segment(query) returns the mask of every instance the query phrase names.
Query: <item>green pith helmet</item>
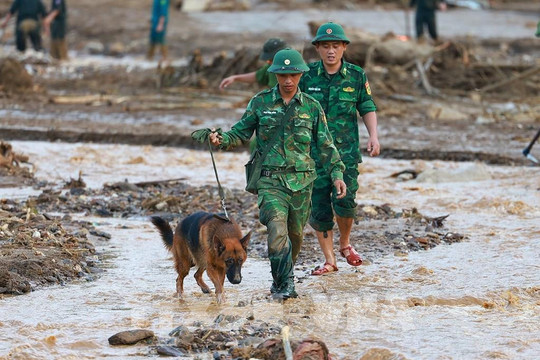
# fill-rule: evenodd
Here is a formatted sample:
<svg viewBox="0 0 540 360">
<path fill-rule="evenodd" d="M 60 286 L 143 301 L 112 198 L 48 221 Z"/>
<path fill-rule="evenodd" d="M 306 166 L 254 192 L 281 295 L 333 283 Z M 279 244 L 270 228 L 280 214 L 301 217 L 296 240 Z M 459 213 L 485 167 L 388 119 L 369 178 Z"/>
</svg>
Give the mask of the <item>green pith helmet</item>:
<svg viewBox="0 0 540 360">
<path fill-rule="evenodd" d="M 275 54 L 272 65 L 266 70 L 271 73 L 282 74 L 290 74 L 307 72 L 309 69 L 301 55 L 297 50 L 287 48 L 279 51 Z"/>
<path fill-rule="evenodd" d="M 344 30 L 341 25 L 332 22 L 328 22 L 320 26 L 318 30 L 316 35 L 312 41 L 313 46 L 314 45 L 319 42 L 324 41 L 342 41 L 348 44 L 350 43 L 350 41 L 345 34 Z"/>
<path fill-rule="evenodd" d="M 260 58 L 262 61 L 272 60 L 277 51 L 278 51 L 286 47 L 287 47 L 286 43 L 282 40 L 278 38 L 270 38 L 264 43 Z"/>
<path fill-rule="evenodd" d="M 535 37 L 540 37 L 540 20 L 537 25 L 537 30 L 535 35 L 537 36 Z"/>
</svg>

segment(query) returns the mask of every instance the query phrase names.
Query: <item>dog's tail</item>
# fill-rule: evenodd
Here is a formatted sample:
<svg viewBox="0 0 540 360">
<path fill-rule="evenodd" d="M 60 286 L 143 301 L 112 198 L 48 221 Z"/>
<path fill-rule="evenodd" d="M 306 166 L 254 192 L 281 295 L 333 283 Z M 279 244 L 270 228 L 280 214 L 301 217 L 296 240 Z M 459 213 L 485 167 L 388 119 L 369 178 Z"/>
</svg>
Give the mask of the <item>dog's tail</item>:
<svg viewBox="0 0 540 360">
<path fill-rule="evenodd" d="M 166 246 L 168 250 L 171 250 L 173 244 L 173 240 L 174 236 L 172 229 L 167 221 L 166 222 L 163 218 L 156 216 L 152 216 L 151 218 L 151 222 L 156 226 L 160 233 L 165 246 Z"/>
</svg>

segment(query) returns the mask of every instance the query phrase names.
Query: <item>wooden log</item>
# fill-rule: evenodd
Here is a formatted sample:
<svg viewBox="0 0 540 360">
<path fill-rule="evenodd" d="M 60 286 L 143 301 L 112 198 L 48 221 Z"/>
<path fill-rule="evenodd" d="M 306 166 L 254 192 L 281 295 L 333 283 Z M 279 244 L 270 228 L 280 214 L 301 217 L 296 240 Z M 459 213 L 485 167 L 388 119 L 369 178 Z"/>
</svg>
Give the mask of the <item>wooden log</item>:
<svg viewBox="0 0 540 360">
<path fill-rule="evenodd" d="M 488 85 L 478 90 L 482 93 L 490 91 L 509 84 L 515 81 L 530 77 L 539 72 L 540 72 L 540 66 L 537 65 L 521 73 L 493 84 Z"/>
</svg>

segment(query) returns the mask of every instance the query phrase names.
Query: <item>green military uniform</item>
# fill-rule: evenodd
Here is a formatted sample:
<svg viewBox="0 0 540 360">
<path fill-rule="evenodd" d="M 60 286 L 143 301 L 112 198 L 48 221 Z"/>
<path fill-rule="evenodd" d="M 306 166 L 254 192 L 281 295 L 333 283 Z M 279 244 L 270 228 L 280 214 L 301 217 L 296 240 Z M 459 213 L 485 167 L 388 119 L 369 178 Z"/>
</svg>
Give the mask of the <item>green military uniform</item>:
<svg viewBox="0 0 540 360">
<path fill-rule="evenodd" d="M 303 239 L 303 230 L 309 216 L 311 203 L 312 185 L 316 177 L 315 162 L 312 155 L 312 150 L 316 150 L 319 157 L 318 162 L 330 175 L 333 180 L 342 180 L 344 166 L 334 145 L 326 123 L 325 115 L 319 103 L 310 96 L 299 90 L 292 99 L 289 104 L 285 104 L 277 86 L 260 92 L 251 99 L 241 120 L 229 131 L 222 134 L 221 148 L 228 150 L 249 140 L 255 131 L 257 138 L 257 147 L 262 150 L 272 138 L 273 134 L 284 121 L 283 134 L 278 136 L 263 162 L 263 175 L 257 183 L 260 222 L 266 226 L 268 231 L 268 254 L 271 265 L 273 279 L 272 292 L 280 294 L 285 298 L 297 296 L 294 289 L 293 266 L 299 252 Z M 289 106 L 296 106 L 286 119 L 282 119 Z M 287 49 L 282 51 L 295 52 L 305 67 L 300 54 L 294 50 Z M 276 72 L 285 68 L 274 67 Z M 297 73 L 302 72 L 295 68 Z"/>
<path fill-rule="evenodd" d="M 416 6 L 415 23 L 416 32 L 417 38 L 421 38 L 423 36 L 424 26 L 425 24 L 427 26 L 430 36 L 433 40 L 437 40 L 438 36 L 437 31 L 435 13 L 439 5 L 444 0 L 410 0 L 410 7 Z"/>
<path fill-rule="evenodd" d="M 255 75 L 257 83 L 262 86 L 273 87 L 277 84 L 277 78 L 276 78 L 275 74 L 267 72 L 270 66 L 270 64 L 265 64 L 265 65 L 256 71 Z"/>
<path fill-rule="evenodd" d="M 332 194 L 332 182 L 323 168 L 317 164 L 317 179 L 314 184 L 313 199 L 313 206 L 310 223 L 317 231 L 327 231 L 332 229 L 334 225 L 332 208 L 339 217 L 354 218 L 356 205 L 355 198 L 358 187 L 358 163 L 362 161 L 359 142 L 359 132 L 357 118 L 357 110 L 362 116 L 369 112 L 376 111 L 376 106 L 372 98 L 367 76 L 362 68 L 344 61 L 340 69 L 336 74 L 330 75 L 326 72 L 322 60 L 308 65 L 310 69 L 301 79 L 299 86 L 301 90 L 313 96 L 321 105 L 327 117 L 329 129 L 335 144 L 346 167 L 344 175 L 344 180 L 347 186 L 347 195 L 341 199 L 337 199 L 335 194 Z M 314 149 L 313 155 L 315 159 L 319 158 L 318 150 Z"/>
</svg>

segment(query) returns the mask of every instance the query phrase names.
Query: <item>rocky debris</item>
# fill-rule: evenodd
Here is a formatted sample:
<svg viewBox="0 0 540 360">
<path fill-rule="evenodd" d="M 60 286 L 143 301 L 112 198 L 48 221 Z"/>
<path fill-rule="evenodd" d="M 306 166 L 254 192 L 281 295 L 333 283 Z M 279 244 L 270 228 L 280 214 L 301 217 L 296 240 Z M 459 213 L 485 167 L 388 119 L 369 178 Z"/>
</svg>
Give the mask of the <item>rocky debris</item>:
<svg viewBox="0 0 540 360">
<path fill-rule="evenodd" d="M 95 276 L 101 272 L 99 268 L 100 258 L 96 253 L 94 246 L 89 240 L 90 233 L 94 230 L 91 223 L 73 221 L 67 216 L 63 217 L 53 216 L 38 212 L 30 203 L 24 204 L 9 200 L 1 199 L 0 207 L 0 294 L 23 294 L 40 287 L 52 284 L 64 284 L 75 279 L 94 280 Z"/>
<path fill-rule="evenodd" d="M 89 189 L 81 188 L 65 190 L 44 190 L 39 196 L 28 199 L 42 212 L 82 213 L 88 215 L 106 217 L 123 217 L 160 215 L 174 227 L 178 221 L 196 210 L 218 213 L 222 211 L 217 187 L 213 186 L 194 187 L 180 180 L 171 180 L 132 184 L 125 182 L 105 185 L 103 189 Z M 423 215 L 415 208 L 396 211 L 387 205 L 379 205 L 359 204 L 356 225 L 353 230 L 353 239 L 362 239 L 354 242 L 355 249 L 371 259 L 379 256 L 395 252 L 402 254 L 414 251 L 432 248 L 440 244 L 451 243 L 465 239 L 463 235 L 448 236 L 449 231 L 443 226 L 443 221 L 448 215 L 433 217 Z M 229 215 L 235 218 L 242 228 L 253 232 L 248 252 L 250 256 L 267 257 L 266 228 L 258 222 L 258 209 L 254 196 L 240 189 L 225 189 L 226 204 Z M 318 261 L 320 250 L 311 228 L 307 226 L 304 247 L 298 260 L 299 266 L 303 266 L 306 270 Z M 195 210 L 192 205 L 198 204 Z"/>
<path fill-rule="evenodd" d="M 123 331 L 116 334 L 108 338 L 109 345 L 132 345 L 137 343 L 143 340 L 153 341 L 154 336 L 154 332 L 149 330 L 142 329 L 133 330 Z"/>
</svg>

